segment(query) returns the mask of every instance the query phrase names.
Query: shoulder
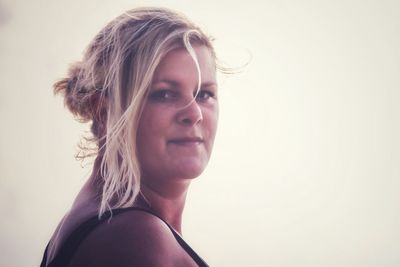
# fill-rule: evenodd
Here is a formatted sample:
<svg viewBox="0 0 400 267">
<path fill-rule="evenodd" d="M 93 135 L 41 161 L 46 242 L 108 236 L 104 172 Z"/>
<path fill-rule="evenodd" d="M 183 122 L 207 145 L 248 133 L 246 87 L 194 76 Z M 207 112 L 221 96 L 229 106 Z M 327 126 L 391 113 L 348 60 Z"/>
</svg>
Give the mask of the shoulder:
<svg viewBox="0 0 400 267">
<path fill-rule="evenodd" d="M 121 266 L 119 267 L 128 266 L 132 267 L 137 266 L 174 266 L 174 261 L 180 256 L 180 248 L 168 226 L 161 220 L 157 217 L 146 212 L 136 210 L 132 210 L 112 217 L 112 219 L 104 222 L 93 230 L 85 240 L 80 245 L 69 266 Z"/>
</svg>

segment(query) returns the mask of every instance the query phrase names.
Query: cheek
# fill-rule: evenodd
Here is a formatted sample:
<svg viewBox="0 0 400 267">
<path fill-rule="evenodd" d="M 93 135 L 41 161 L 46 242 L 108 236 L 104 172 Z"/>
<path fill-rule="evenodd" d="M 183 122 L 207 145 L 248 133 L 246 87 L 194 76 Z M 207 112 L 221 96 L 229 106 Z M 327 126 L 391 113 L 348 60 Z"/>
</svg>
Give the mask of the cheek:
<svg viewBox="0 0 400 267">
<path fill-rule="evenodd" d="M 148 150 L 148 148 L 152 146 L 153 141 L 151 140 L 153 139 L 152 135 L 154 132 L 154 122 L 150 119 L 153 117 L 149 111 L 150 110 L 144 110 L 141 117 L 138 127 L 137 134 L 137 144 L 139 156 L 142 157 L 145 155 Z"/>
<path fill-rule="evenodd" d="M 137 138 L 139 153 L 149 153 L 148 151 L 155 149 L 161 145 L 161 143 L 165 141 L 165 137 L 167 133 L 168 128 L 168 124 L 170 119 L 168 115 L 169 113 L 159 109 L 150 107 L 144 109 L 138 127 L 138 134 Z"/>
<path fill-rule="evenodd" d="M 208 122 L 209 120 L 208 127 L 209 127 L 211 132 L 215 134 L 215 133 L 217 129 L 219 113 L 218 105 L 216 105 L 216 106 L 209 110 L 207 110 L 208 114 L 207 112 Z"/>
<path fill-rule="evenodd" d="M 154 115 L 152 115 L 152 112 L 147 110 L 143 112 L 138 128 L 137 135 L 137 153 L 141 170 L 142 172 L 146 173 L 150 170 L 157 166 L 157 162 L 159 159 L 159 154 L 162 149 L 159 134 L 160 136 L 160 130 L 155 119 Z"/>
<path fill-rule="evenodd" d="M 162 128 L 163 123 L 165 123 L 166 119 L 165 114 L 166 113 L 161 110 L 151 106 L 146 108 L 145 108 L 142 113 L 139 125 L 139 129 L 138 131 L 143 133 L 146 134 L 150 134 L 155 133 L 157 129 Z"/>
<path fill-rule="evenodd" d="M 214 124 L 215 130 L 217 129 L 219 116 L 219 108 L 218 104 L 217 104 L 214 111 Z"/>
<path fill-rule="evenodd" d="M 214 139 L 216 134 L 218 123 L 218 106 L 217 106 L 214 108 L 206 111 L 205 116 L 207 118 L 206 122 L 206 130 L 209 140 L 209 148 L 207 149 L 211 150 L 214 142 Z"/>
</svg>

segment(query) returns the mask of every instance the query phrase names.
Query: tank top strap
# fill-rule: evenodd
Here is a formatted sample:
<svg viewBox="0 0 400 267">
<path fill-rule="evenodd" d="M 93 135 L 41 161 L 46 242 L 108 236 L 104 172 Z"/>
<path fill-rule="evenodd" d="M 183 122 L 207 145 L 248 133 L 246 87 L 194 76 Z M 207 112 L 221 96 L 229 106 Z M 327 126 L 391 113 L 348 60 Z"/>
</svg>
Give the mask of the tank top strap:
<svg viewBox="0 0 400 267">
<path fill-rule="evenodd" d="M 61 267 L 68 266 L 73 256 L 81 242 L 99 225 L 117 215 L 123 213 L 130 211 L 140 211 L 148 213 L 158 218 L 166 224 L 173 234 L 175 238 L 180 245 L 191 257 L 200 267 L 208 267 L 204 260 L 193 250 L 173 228 L 162 218 L 158 215 L 152 211 L 148 209 L 137 207 L 131 207 L 127 208 L 123 208 L 115 209 L 105 212 L 101 219 L 96 216 L 90 218 L 76 228 L 65 241 L 58 253 L 51 262 L 47 265 L 47 253 L 49 245 L 46 247 L 42 261 L 40 267 Z"/>
</svg>

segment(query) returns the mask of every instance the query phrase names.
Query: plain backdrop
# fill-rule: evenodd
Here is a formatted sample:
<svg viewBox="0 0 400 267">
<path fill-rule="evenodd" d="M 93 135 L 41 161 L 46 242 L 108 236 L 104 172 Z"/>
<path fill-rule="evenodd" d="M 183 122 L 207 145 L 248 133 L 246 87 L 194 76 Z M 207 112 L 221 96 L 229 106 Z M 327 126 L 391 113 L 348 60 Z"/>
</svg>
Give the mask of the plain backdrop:
<svg viewBox="0 0 400 267">
<path fill-rule="evenodd" d="M 62 98 L 53 96 L 52 84 L 64 75 L 70 63 L 80 59 L 83 51 L 91 39 L 107 22 L 127 9 L 139 6 L 163 6 L 173 8 L 184 13 L 216 38 L 217 53 L 224 62 L 234 67 L 249 63 L 240 73 L 230 76 L 220 75 L 220 124 L 212 159 L 205 173 L 192 183 L 184 215 L 183 232 L 185 238 L 211 266 L 330 267 L 400 267 L 400 1 L 383 0 L 344 0 L 330 1 L 294 0 L 200 1 L 56 0 L 1 0 L 0 5 L 0 242 L 0 266 L 38 266 L 46 243 L 90 171 L 90 161 L 81 163 L 74 159 L 78 143 L 89 127 L 78 123 L 63 106 Z"/>
</svg>

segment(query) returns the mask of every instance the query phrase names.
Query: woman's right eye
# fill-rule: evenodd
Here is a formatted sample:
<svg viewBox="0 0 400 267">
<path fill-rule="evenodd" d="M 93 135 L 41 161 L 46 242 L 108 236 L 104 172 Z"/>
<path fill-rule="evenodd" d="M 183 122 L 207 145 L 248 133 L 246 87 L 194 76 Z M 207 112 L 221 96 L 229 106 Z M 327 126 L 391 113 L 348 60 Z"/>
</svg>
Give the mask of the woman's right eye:
<svg viewBox="0 0 400 267">
<path fill-rule="evenodd" d="M 158 90 L 151 93 L 150 94 L 150 99 L 154 101 L 158 101 L 162 102 L 171 101 L 175 99 L 176 99 L 177 95 L 176 93 L 170 90 Z"/>
</svg>

